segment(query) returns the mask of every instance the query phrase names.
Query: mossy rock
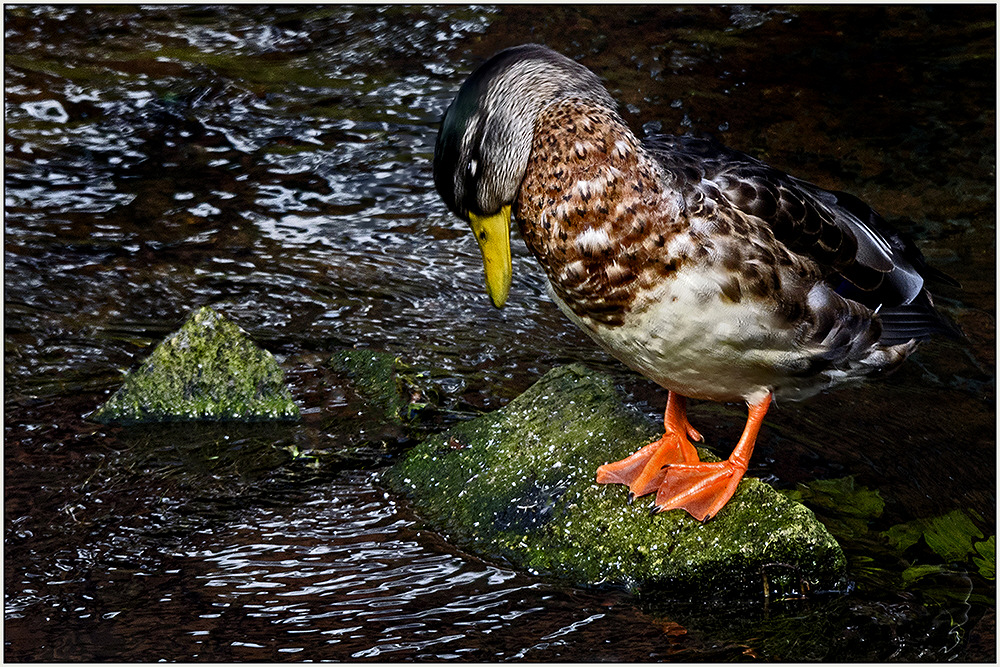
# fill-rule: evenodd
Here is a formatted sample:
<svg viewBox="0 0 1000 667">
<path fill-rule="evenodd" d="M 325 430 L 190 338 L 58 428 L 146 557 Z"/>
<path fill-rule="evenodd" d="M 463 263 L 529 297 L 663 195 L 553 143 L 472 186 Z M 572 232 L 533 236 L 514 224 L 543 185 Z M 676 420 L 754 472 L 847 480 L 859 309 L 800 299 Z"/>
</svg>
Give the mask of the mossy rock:
<svg viewBox="0 0 1000 667">
<path fill-rule="evenodd" d="M 161 343 L 138 369 L 128 374 L 122 387 L 89 417 L 97 422 L 130 424 L 149 422 L 210 420 L 268 421 L 297 419 L 299 412 L 284 381 L 284 374 L 271 353 L 257 347 L 239 327 L 208 307 L 202 307 L 193 313 L 181 328 Z"/>
<path fill-rule="evenodd" d="M 413 429 L 419 425 L 420 417 L 426 413 L 441 409 L 441 397 L 430 381 L 431 370 L 419 369 L 409 365 L 393 354 L 364 348 L 342 349 L 333 354 L 327 363 L 329 368 L 348 377 L 358 395 L 364 399 L 373 416 L 384 422 Z"/>
<path fill-rule="evenodd" d="M 610 378 L 575 364 L 553 370 L 501 410 L 461 424 L 418 445 L 383 477 L 390 487 L 410 497 L 419 516 L 468 550 L 580 585 L 607 583 L 645 591 L 665 590 L 679 596 L 688 592 L 760 595 L 767 568 L 776 563 L 800 580 L 830 586 L 841 578 L 847 565 L 840 547 L 809 509 L 783 496 L 758 479 L 746 478 L 726 508 L 704 525 L 680 510 L 651 515 L 645 499 L 628 505 L 624 486 L 595 484 L 597 466 L 624 457 L 659 436 L 656 424 L 623 404 Z"/>
<path fill-rule="evenodd" d="M 362 348 L 341 350 L 332 355 L 328 363 L 329 368 L 351 377 L 358 392 L 366 398 L 368 403 L 384 420 L 401 425 L 409 412 L 409 402 L 403 398 L 403 386 L 397 370 L 408 369 L 395 355 Z"/>
</svg>

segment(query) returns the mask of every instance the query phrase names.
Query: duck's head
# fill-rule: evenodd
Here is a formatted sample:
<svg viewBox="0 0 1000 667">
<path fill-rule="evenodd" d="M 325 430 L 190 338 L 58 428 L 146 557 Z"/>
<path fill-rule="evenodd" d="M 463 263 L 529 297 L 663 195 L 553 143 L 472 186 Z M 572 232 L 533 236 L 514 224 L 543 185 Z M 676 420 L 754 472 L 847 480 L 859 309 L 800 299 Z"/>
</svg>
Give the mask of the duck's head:
<svg viewBox="0 0 1000 667">
<path fill-rule="evenodd" d="M 542 109 L 556 99 L 571 97 L 597 101 L 613 109 L 615 104 L 596 75 L 581 65 L 541 45 L 529 44 L 503 50 L 481 65 L 465 82 L 445 113 L 436 143 L 433 169 L 436 188 L 450 210 L 470 224 L 482 251 L 488 294 L 498 308 L 506 301 L 511 281 L 510 230 L 511 208 L 523 179 L 531 148 L 535 120 Z"/>
</svg>

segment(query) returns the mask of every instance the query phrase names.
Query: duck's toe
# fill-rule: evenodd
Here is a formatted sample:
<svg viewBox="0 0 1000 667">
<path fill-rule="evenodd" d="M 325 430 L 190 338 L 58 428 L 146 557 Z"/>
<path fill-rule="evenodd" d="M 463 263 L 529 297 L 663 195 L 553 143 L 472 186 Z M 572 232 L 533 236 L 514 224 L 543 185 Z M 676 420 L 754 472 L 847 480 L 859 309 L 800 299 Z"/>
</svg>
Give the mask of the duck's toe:
<svg viewBox="0 0 1000 667">
<path fill-rule="evenodd" d="M 668 431 L 658 440 L 646 446 L 624 459 L 600 466 L 597 471 L 596 482 L 604 484 L 618 483 L 628 486 L 630 499 L 654 492 L 661 485 L 666 471 L 670 465 L 698 462 L 697 452 L 684 435 L 676 432 Z"/>
<path fill-rule="evenodd" d="M 724 461 L 692 464 L 676 464 L 668 466 L 661 474 L 661 480 L 654 505 L 654 512 L 676 509 L 683 509 L 700 521 L 705 521 L 715 516 L 734 494 L 747 468 L 728 460 Z"/>
</svg>

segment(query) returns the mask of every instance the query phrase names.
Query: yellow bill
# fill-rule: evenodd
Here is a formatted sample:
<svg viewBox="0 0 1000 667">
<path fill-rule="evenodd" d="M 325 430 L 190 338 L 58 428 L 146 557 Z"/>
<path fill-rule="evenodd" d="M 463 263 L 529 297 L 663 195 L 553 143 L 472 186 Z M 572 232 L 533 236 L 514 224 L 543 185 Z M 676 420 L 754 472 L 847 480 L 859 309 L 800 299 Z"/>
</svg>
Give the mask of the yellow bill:
<svg viewBox="0 0 1000 667">
<path fill-rule="evenodd" d="M 512 273 L 510 242 L 511 205 L 506 205 L 495 215 L 482 216 L 469 213 L 471 226 L 481 249 L 485 271 L 487 291 L 496 307 L 502 307 L 507 299 L 511 285 Z"/>
</svg>

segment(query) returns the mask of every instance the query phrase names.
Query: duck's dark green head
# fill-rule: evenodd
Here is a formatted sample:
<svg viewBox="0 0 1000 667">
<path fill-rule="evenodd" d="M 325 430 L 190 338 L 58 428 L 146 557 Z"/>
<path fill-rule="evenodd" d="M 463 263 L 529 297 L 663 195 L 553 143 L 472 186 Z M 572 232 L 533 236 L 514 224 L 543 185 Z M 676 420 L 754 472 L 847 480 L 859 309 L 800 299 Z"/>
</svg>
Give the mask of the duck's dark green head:
<svg viewBox="0 0 1000 667">
<path fill-rule="evenodd" d="M 531 147 L 535 119 L 545 106 L 557 99 L 571 97 L 594 100 L 613 108 L 614 102 L 595 75 L 583 66 L 541 45 L 529 44 L 502 50 L 483 64 L 467 79 L 446 111 L 436 143 L 433 169 L 436 188 L 451 211 L 470 223 L 482 250 L 489 294 L 498 308 L 506 300 L 511 278 L 509 236 L 511 207 L 523 179 Z"/>
</svg>

